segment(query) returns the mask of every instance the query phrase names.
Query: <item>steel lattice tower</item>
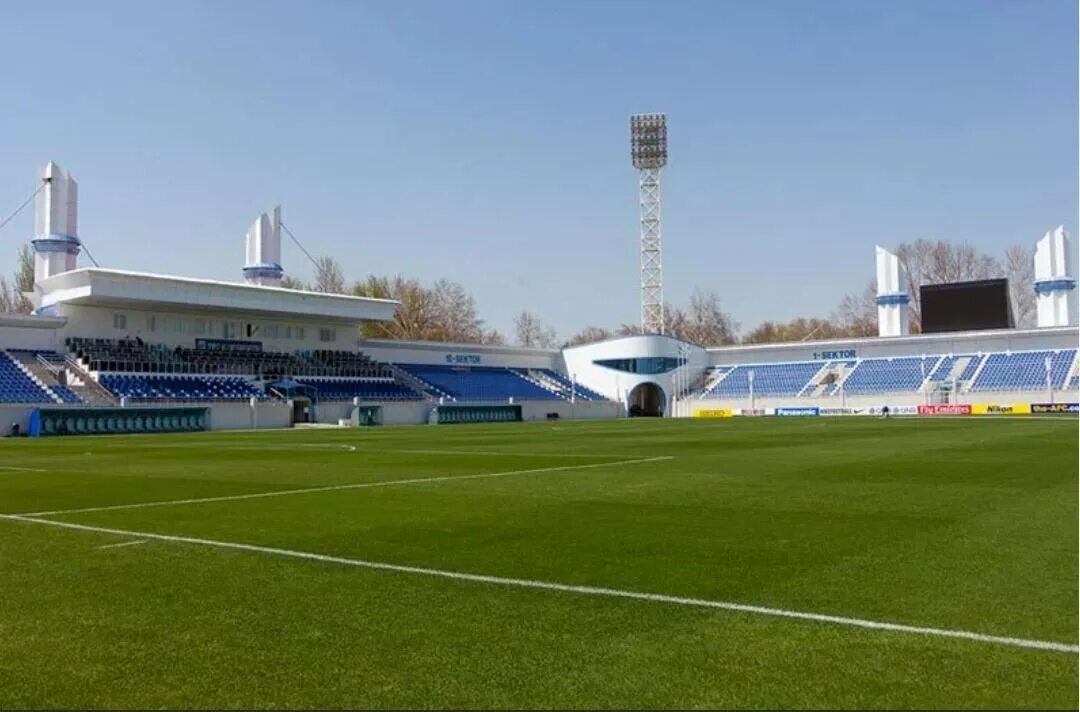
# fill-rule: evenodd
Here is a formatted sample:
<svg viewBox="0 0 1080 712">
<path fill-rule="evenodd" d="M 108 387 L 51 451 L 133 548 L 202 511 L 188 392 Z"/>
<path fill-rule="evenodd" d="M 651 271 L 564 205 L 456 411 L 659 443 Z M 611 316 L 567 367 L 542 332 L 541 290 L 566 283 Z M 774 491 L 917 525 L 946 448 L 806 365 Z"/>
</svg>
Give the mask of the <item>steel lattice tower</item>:
<svg viewBox="0 0 1080 712">
<path fill-rule="evenodd" d="M 640 204 L 641 328 L 644 333 L 664 334 L 665 328 L 662 267 L 660 170 L 667 163 L 667 141 L 666 114 L 637 114 L 630 117 L 632 163 L 639 173 Z"/>
</svg>

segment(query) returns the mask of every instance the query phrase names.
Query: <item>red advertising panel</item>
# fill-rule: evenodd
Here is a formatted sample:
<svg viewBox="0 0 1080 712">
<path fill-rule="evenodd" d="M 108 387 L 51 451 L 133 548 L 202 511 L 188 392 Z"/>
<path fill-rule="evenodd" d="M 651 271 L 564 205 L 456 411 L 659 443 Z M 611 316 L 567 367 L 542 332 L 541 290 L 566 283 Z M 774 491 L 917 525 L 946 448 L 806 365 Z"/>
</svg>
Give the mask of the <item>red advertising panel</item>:
<svg viewBox="0 0 1080 712">
<path fill-rule="evenodd" d="M 951 405 L 939 404 L 937 405 L 922 405 L 918 406 L 918 415 L 971 415 L 971 405 Z"/>
</svg>

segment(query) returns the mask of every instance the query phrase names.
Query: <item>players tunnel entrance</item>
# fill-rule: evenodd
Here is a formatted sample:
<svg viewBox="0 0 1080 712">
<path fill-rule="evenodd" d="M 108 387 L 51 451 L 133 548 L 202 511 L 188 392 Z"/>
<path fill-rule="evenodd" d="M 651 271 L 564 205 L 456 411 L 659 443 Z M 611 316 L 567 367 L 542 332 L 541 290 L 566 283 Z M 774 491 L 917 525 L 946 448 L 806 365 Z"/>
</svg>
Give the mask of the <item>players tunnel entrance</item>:
<svg viewBox="0 0 1080 712">
<path fill-rule="evenodd" d="M 646 382 L 635 386 L 630 392 L 628 399 L 628 414 L 632 417 L 663 417 L 666 400 L 664 392 L 656 383 Z"/>
</svg>

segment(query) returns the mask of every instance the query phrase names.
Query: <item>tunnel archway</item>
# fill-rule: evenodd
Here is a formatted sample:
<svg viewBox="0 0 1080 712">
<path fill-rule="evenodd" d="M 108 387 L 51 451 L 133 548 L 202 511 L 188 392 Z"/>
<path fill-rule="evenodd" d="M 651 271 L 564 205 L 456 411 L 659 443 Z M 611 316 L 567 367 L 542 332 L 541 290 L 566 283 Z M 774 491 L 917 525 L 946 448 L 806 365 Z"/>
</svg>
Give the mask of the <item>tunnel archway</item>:
<svg viewBox="0 0 1080 712">
<path fill-rule="evenodd" d="M 630 392 L 628 398 L 628 414 L 632 417 L 663 417 L 666 401 L 666 395 L 660 386 L 652 382 L 645 382 L 634 387 Z"/>
</svg>

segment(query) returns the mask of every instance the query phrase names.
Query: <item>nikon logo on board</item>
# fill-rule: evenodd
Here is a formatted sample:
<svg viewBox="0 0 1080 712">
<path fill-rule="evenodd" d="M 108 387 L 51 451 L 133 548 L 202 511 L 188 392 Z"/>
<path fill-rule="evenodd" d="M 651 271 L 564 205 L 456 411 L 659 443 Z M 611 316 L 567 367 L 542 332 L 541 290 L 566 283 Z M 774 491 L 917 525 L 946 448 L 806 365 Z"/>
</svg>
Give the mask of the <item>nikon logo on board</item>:
<svg viewBox="0 0 1080 712">
<path fill-rule="evenodd" d="M 972 414 L 979 415 L 1009 415 L 1028 414 L 1032 412 L 1030 404 L 1024 403 L 1018 403 L 1014 404 L 973 404 L 971 407 Z"/>
</svg>

